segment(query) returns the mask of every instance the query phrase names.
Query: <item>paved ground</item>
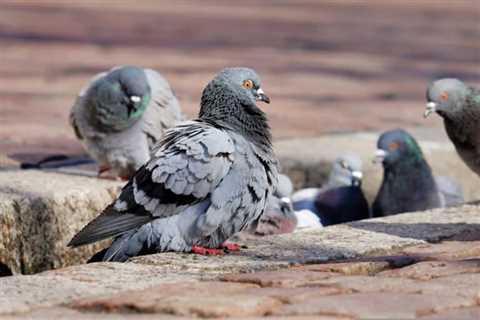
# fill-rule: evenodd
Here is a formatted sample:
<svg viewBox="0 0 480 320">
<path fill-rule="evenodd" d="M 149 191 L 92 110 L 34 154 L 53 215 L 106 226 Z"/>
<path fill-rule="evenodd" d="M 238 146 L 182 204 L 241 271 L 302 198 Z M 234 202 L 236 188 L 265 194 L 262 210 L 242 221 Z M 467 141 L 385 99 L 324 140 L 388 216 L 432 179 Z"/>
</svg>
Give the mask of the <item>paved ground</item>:
<svg viewBox="0 0 480 320">
<path fill-rule="evenodd" d="M 477 1 L 414 1 L 397 2 L 376 0 L 356 3 L 305 0 L 259 1 L 249 0 L 234 4 L 208 0 L 199 5 L 197 1 L 150 1 L 132 3 L 125 1 L 2 1 L 0 19 L 0 153 L 16 154 L 38 152 L 81 152 L 67 123 L 67 114 L 75 95 L 93 74 L 119 64 L 137 64 L 158 69 L 170 80 L 188 114 L 192 117 L 196 112 L 201 90 L 214 73 L 225 66 L 242 65 L 254 67 L 263 76 L 265 90 L 271 95 L 273 103 L 266 107 L 276 138 L 315 136 L 322 133 L 382 129 L 405 126 L 440 126 L 440 119 L 433 117 L 426 122 L 422 118 L 425 85 L 431 79 L 447 75 L 459 77 L 473 84 L 480 84 L 477 71 L 480 58 L 479 27 L 480 9 Z"/>
<path fill-rule="evenodd" d="M 248 241 L 241 252 L 218 257 L 206 257 L 189 254 L 167 253 L 138 257 L 127 263 L 100 263 L 74 266 L 33 275 L 8 277 L 0 279 L 0 318 L 15 319 L 45 318 L 72 319 L 110 318 L 139 319 L 225 318 L 232 319 L 280 319 L 478 319 L 480 315 L 480 219 L 478 207 L 467 206 L 462 208 L 406 214 L 291 234 Z"/>
</svg>

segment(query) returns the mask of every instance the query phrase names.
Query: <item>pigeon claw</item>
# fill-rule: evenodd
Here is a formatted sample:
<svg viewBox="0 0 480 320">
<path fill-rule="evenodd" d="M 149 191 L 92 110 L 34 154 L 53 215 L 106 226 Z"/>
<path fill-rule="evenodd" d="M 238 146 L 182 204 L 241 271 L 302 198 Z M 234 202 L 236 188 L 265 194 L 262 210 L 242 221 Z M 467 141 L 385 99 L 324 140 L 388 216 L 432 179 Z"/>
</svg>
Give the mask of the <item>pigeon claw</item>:
<svg viewBox="0 0 480 320">
<path fill-rule="evenodd" d="M 224 243 L 220 245 L 222 248 L 228 251 L 240 251 L 241 247 L 240 245 L 233 243 Z"/>
<path fill-rule="evenodd" d="M 226 252 L 222 249 L 212 249 L 199 246 L 192 246 L 191 252 L 196 254 L 203 255 L 224 255 L 225 253 Z"/>
</svg>

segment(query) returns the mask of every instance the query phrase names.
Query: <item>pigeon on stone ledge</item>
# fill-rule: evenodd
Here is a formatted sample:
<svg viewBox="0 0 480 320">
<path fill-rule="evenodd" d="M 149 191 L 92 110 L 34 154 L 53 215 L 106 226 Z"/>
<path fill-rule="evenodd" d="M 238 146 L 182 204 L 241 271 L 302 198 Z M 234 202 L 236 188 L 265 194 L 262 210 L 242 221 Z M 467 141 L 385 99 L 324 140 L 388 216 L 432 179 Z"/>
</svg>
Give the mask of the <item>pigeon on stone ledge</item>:
<svg viewBox="0 0 480 320">
<path fill-rule="evenodd" d="M 458 79 L 448 78 L 435 81 L 428 86 L 426 94 L 428 101 L 424 115 L 426 117 L 435 112 L 443 118 L 446 131 L 450 139 L 453 143 L 458 154 L 468 167 L 478 175 L 480 175 L 480 90 L 468 86 Z"/>
<path fill-rule="evenodd" d="M 377 161 L 382 163 L 384 168 L 383 180 L 379 191 L 373 204 L 372 211 L 374 217 L 386 216 L 406 212 L 412 212 L 453 205 L 463 202 L 463 198 L 460 187 L 454 181 L 443 178 L 436 180 L 433 176 L 431 169 L 426 161 L 418 144 L 412 136 L 402 129 L 397 129 L 383 133 L 379 138 L 377 144 L 378 149 L 376 153 Z"/>
<path fill-rule="evenodd" d="M 133 256 L 150 253 L 168 251 L 191 252 L 205 254 L 222 254 L 225 241 L 238 232 L 255 226 L 265 209 L 268 200 L 277 185 L 277 161 L 272 148 L 270 130 L 265 113 L 255 105 L 257 101 L 271 102 L 260 87 L 260 79 L 254 70 L 246 68 L 227 68 L 220 72 L 205 88 L 201 100 L 201 107 L 198 119 L 181 124 L 167 131 L 160 143 L 152 150 L 152 159 L 139 169 L 123 189 L 116 201 L 110 205 L 71 240 L 69 246 L 78 246 L 95 242 L 110 237 L 116 237 L 111 246 L 97 259 L 105 261 L 124 261 Z M 229 249 L 238 249 L 234 245 Z"/>
</svg>

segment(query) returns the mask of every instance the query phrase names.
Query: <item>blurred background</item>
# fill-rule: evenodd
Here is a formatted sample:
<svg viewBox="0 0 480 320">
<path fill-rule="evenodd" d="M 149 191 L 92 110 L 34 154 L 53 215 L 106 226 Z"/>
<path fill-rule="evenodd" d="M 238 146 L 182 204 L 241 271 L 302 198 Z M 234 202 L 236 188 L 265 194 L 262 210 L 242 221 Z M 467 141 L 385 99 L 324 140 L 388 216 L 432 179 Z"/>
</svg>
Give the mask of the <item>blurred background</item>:
<svg viewBox="0 0 480 320">
<path fill-rule="evenodd" d="M 263 86 L 273 103 L 264 107 L 270 117 L 275 139 L 294 137 L 310 137 L 332 132 L 377 131 L 398 127 L 443 126 L 438 116 L 423 120 L 426 86 L 432 79 L 446 76 L 457 77 L 473 85 L 480 86 L 480 1 L 315 1 L 311 0 L 175 1 L 91 1 L 0 1 L 0 154 L 45 153 L 83 153 L 68 124 L 68 114 L 76 95 L 93 75 L 117 65 L 132 64 L 156 69 L 166 77 L 175 91 L 186 113 L 192 117 L 196 115 L 202 89 L 215 73 L 225 66 L 248 66 L 256 69 L 263 79 Z"/>
</svg>

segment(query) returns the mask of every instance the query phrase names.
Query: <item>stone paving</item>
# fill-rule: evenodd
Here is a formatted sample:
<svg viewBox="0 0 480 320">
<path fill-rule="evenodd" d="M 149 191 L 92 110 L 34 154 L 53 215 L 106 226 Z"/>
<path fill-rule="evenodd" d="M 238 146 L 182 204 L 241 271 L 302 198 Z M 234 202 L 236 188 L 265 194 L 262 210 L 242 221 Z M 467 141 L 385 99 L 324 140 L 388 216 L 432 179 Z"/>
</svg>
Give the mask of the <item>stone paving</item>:
<svg viewBox="0 0 480 320">
<path fill-rule="evenodd" d="M 73 266 L 32 275 L 0 278 L 0 318 L 13 319 L 46 318 L 80 319 L 101 318 L 148 319 L 158 317 L 168 319 L 201 318 L 256 319 L 263 317 L 270 319 L 449 319 L 477 319 L 480 314 L 480 210 L 473 205 L 459 208 L 404 214 L 382 219 L 374 219 L 326 228 L 251 240 L 244 243 L 247 247 L 240 252 L 218 257 L 187 254 L 167 253 L 137 257 L 126 263 L 98 263 Z"/>
</svg>

